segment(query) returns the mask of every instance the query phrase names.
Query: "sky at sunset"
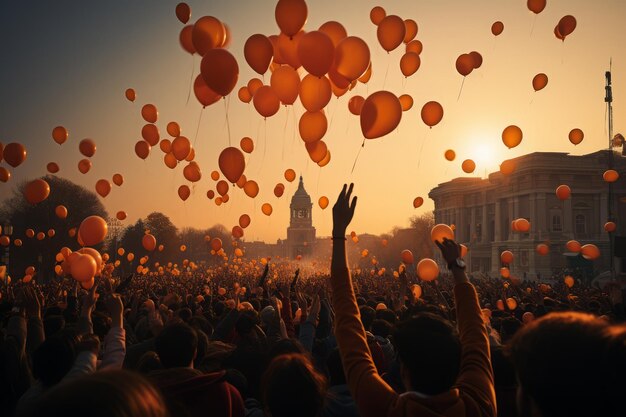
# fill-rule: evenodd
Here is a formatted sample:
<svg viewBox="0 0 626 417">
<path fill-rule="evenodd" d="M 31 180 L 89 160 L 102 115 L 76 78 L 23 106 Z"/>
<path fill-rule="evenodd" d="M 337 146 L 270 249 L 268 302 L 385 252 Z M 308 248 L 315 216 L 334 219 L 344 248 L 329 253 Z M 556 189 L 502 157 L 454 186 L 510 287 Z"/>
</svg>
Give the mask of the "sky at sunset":
<svg viewBox="0 0 626 417">
<path fill-rule="evenodd" d="M 407 227 L 409 218 L 434 209 L 426 194 L 436 185 L 460 176 L 482 176 L 497 169 L 502 160 L 537 151 L 568 152 L 579 156 L 608 146 L 604 97 L 604 74 L 612 57 L 615 132 L 626 132 L 626 44 L 624 40 L 626 0 L 548 0 L 546 9 L 537 16 L 527 9 L 525 0 L 341 0 L 309 0 L 305 31 L 316 30 L 324 21 L 340 21 L 351 35 L 361 37 L 370 46 L 373 74 L 371 79 L 338 99 L 333 97 L 326 109 L 329 128 L 324 138 L 333 157 L 324 169 L 311 161 L 299 136 L 297 122 L 304 109 L 299 101 L 265 120 L 252 107 L 238 100 L 236 90 L 257 75 L 244 60 L 243 45 L 250 34 L 279 34 L 274 17 L 275 0 L 236 0 L 188 1 L 192 11 L 191 23 L 203 15 L 213 15 L 229 26 L 233 38 L 228 48 L 239 63 L 239 82 L 229 97 L 203 110 L 192 94 L 188 102 L 191 74 L 198 75 L 200 58 L 183 51 L 178 40 L 183 25 L 173 12 L 178 1 L 151 0 L 69 1 L 0 0 L 0 143 L 21 142 L 29 151 L 26 162 L 13 170 L 9 182 L 0 184 L 0 202 L 22 181 L 46 174 L 46 163 L 54 161 L 62 168 L 58 174 L 93 190 L 97 180 L 121 173 L 126 181 L 102 200 L 112 217 L 119 209 L 128 212 L 127 225 L 155 210 L 166 213 L 178 227 L 207 228 L 219 222 L 230 229 L 244 212 L 253 218 L 244 239 L 272 241 L 285 238 L 289 217 L 289 201 L 298 184 L 286 182 L 282 173 L 289 167 L 304 177 L 305 186 L 314 201 L 313 220 L 319 236 L 331 235 L 331 207 L 343 183 L 354 182 L 359 201 L 352 230 L 378 234 L 388 232 L 395 226 Z M 165 138 L 167 122 L 176 120 L 193 144 L 204 177 L 192 187 L 192 196 L 183 203 L 176 194 L 179 186 L 186 183 L 180 166 L 173 171 L 163 164 L 163 153 L 155 146 L 146 161 L 138 158 L 133 150 L 145 122 L 139 113 L 145 103 L 154 103 L 159 111 L 158 127 Z M 404 114 L 397 129 L 381 138 L 366 141 L 352 173 L 352 169 L 363 140 L 359 119 L 348 111 L 348 99 L 357 94 L 366 97 L 379 89 L 412 96 L 416 104 Z M 369 18 L 371 8 L 379 5 L 404 19 L 414 19 L 419 27 L 417 38 L 424 44 L 419 71 L 406 79 L 398 69 L 405 45 L 388 54 L 377 41 L 376 28 Z M 244 135 L 253 138 L 256 150 L 246 157 L 246 177 L 258 181 L 261 193 L 252 200 L 239 189 L 230 190 L 230 201 L 218 207 L 205 193 L 216 186 L 209 173 L 218 169 L 218 154 L 230 144 L 237 146 Z M 458 100 L 463 77 L 455 70 L 456 57 L 474 50 L 483 54 L 483 65 L 466 77 Z M 83 175 L 77 170 L 79 141 L 90 137 L 98 144 L 91 171 Z M 435 99 L 445 108 L 442 122 L 430 129 L 420 120 L 421 105 Z M 501 141 L 502 129 L 513 124 L 521 128 L 525 136 L 520 146 L 509 150 Z M 578 27 L 563 43 L 552 32 L 562 16 L 575 15 Z M 51 139 L 51 130 L 59 124 L 69 129 L 69 140 L 60 146 Z M 536 73 L 548 74 L 547 88 L 534 93 L 531 82 Z M 572 128 L 582 128 L 586 138 L 576 147 L 567 140 Z M 478 166 L 473 174 L 462 173 L 461 160 L 473 158 Z M 503 21 L 505 31 L 497 38 L 490 32 L 493 21 Z M 320 196 L 328 196 L 332 204 L 324 211 L 316 204 Z M 133 104 L 124 98 L 125 89 L 134 88 L 138 97 Z M 458 157 L 452 163 L 443 159 L 445 149 L 454 149 Z M 285 182 L 285 193 L 281 198 L 274 197 L 274 185 Z M 261 204 L 270 203 L 275 209 L 270 217 L 261 213 Z M 417 195 L 425 198 L 424 206 L 414 210 L 412 202 Z"/>
</svg>

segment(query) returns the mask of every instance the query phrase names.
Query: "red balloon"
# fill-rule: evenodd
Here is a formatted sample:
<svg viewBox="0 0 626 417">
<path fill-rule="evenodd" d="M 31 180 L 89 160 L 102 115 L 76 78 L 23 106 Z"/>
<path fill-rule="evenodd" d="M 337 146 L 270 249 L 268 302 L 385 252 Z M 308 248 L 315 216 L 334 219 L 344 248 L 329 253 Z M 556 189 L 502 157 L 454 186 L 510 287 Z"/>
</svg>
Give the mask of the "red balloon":
<svg viewBox="0 0 626 417">
<path fill-rule="evenodd" d="M 145 160 L 148 156 L 150 152 L 151 148 L 150 144 L 143 140 L 141 140 L 136 143 L 135 148 L 135 152 L 138 157 Z M 80 165 L 79 168 L 80 170 Z"/>
<path fill-rule="evenodd" d="M 388 52 L 393 50 L 403 43 L 406 32 L 405 22 L 399 16 L 393 15 L 388 15 L 378 24 L 377 33 L 378 39 L 382 47 Z"/>
<path fill-rule="evenodd" d="M 105 197 L 109 194 L 112 188 L 112 187 L 109 181 L 105 179 L 102 179 L 98 180 L 95 187 L 97 192 L 100 196 L 104 198 Z"/>
<path fill-rule="evenodd" d="M 141 133 L 144 140 L 150 144 L 151 146 L 155 146 L 159 143 L 160 135 L 158 128 L 155 124 L 150 123 L 143 126 Z"/>
<path fill-rule="evenodd" d="M 444 111 L 442 106 L 438 102 L 434 101 L 426 102 L 421 111 L 421 117 L 424 123 L 431 128 L 439 123 L 443 117 Z"/>
<path fill-rule="evenodd" d="M 180 198 L 180 199 L 184 201 L 188 199 L 190 195 L 190 190 L 188 186 L 186 185 L 181 185 L 178 189 L 178 194 Z"/>
<path fill-rule="evenodd" d="M 60 145 L 64 143 L 67 139 L 69 134 L 66 128 L 62 126 L 58 126 L 53 129 L 52 134 L 53 140 Z"/>
<path fill-rule="evenodd" d="M 224 26 L 220 20 L 212 16 L 205 16 L 201 18 L 194 24 L 192 32 L 192 39 L 195 50 L 203 57 L 208 51 L 221 47 L 224 43 L 226 36 L 226 31 Z"/>
<path fill-rule="evenodd" d="M 273 46 L 269 38 L 261 34 L 254 34 L 247 39 L 244 46 L 244 56 L 247 62 L 254 71 L 262 75 L 266 72 L 271 62 L 274 51 Z"/>
<path fill-rule="evenodd" d="M 186 25 L 181 31 L 179 35 L 179 41 L 183 49 L 190 54 L 195 54 L 196 52 L 193 42 L 192 34 L 194 25 Z M 132 100 L 129 101 L 134 101 L 134 95 Z M 128 94 L 127 97 L 128 99 Z"/>
<path fill-rule="evenodd" d="M 335 48 L 333 42 L 329 36 L 323 32 L 319 31 L 311 31 L 302 36 L 298 45 L 298 57 L 303 66 L 309 73 L 318 77 L 324 76 L 330 69 L 334 60 L 334 52 Z"/>
<path fill-rule="evenodd" d="M 300 78 L 296 70 L 290 66 L 284 65 L 276 69 L 271 75 L 270 84 L 272 88 L 280 100 L 285 105 L 290 105 L 294 103 L 298 96 L 300 87 Z"/>
<path fill-rule="evenodd" d="M 305 109 L 311 112 L 315 112 L 324 108 L 328 103 L 332 96 L 332 91 L 330 81 L 325 77 L 320 78 L 310 74 L 305 76 L 300 85 L 300 99 Z"/>
<path fill-rule="evenodd" d="M 280 108 L 280 100 L 278 96 L 274 90 L 269 86 L 262 86 L 255 94 L 253 100 L 253 104 L 258 113 L 264 117 L 270 117 L 277 113 Z"/>
<path fill-rule="evenodd" d="M 198 101 L 205 107 L 210 105 L 218 101 L 222 96 L 218 94 L 210 88 L 208 86 L 201 75 L 198 75 L 195 80 L 194 85 L 194 93 Z"/>
<path fill-rule="evenodd" d="M 279 0 L 275 8 L 275 18 L 278 25 L 281 30 L 281 32 L 290 37 L 299 32 L 303 27 L 307 20 L 308 10 L 305 0 Z"/>
<path fill-rule="evenodd" d="M 23 193 L 27 201 L 31 204 L 36 204 L 41 202 L 48 198 L 50 191 L 50 186 L 45 180 L 41 179 L 37 179 L 28 183 L 23 190 Z"/>
<path fill-rule="evenodd" d="M 318 30 L 328 35 L 332 42 L 335 47 L 345 38 L 347 37 L 347 31 L 341 23 L 334 21 L 330 21 L 321 25 Z"/>
<path fill-rule="evenodd" d="M 529 10 L 536 14 L 540 13 L 545 9 L 546 5 L 546 0 L 528 0 L 527 2 L 527 6 Z"/>
<path fill-rule="evenodd" d="M 492 24 L 491 31 L 494 36 L 498 36 L 499 35 L 503 32 L 504 28 L 504 24 L 500 21 L 497 21 Z"/>
<path fill-rule="evenodd" d="M 564 38 L 571 34 L 576 28 L 577 22 L 574 16 L 570 15 L 566 15 L 559 21 L 558 26 L 558 31 L 563 38 Z"/>
<path fill-rule="evenodd" d="M 203 57 L 201 64 L 201 74 L 206 84 L 210 89 L 223 96 L 228 95 L 233 89 L 237 83 L 239 72 L 239 68 L 235 58 L 229 51 L 222 49 L 210 49 Z"/>
<path fill-rule="evenodd" d="M 15 168 L 24 162 L 27 156 L 26 150 L 22 144 L 16 143 L 9 143 L 4 147 L 3 152 L 3 157 L 6 162 L 11 166 Z"/>
<path fill-rule="evenodd" d="M 367 70 L 370 63 L 370 51 L 368 46 L 361 38 L 351 36 L 342 40 L 337 46 L 335 50 L 334 65 L 336 72 L 351 82 L 362 76 Z"/>
<path fill-rule="evenodd" d="M 474 61 L 470 54 L 461 54 L 456 61 L 456 68 L 459 73 L 464 77 L 468 75 L 473 71 L 474 67 Z"/>
<path fill-rule="evenodd" d="M 349 99 L 348 106 L 350 112 L 355 115 L 360 115 L 365 100 L 362 96 L 356 95 Z"/>
<path fill-rule="evenodd" d="M 188 4 L 181 2 L 176 7 L 175 12 L 178 19 L 184 24 L 186 24 L 189 20 L 191 16 L 191 10 Z"/>
<path fill-rule="evenodd" d="M 156 122 L 158 118 L 158 111 L 155 105 L 151 104 L 147 104 L 142 107 L 141 114 L 145 121 L 149 123 L 156 123 Z M 85 155 L 88 156 L 90 155 Z"/>
<path fill-rule="evenodd" d="M 142 238 L 142 246 L 148 251 L 154 251 L 156 247 L 157 242 L 155 237 L 153 235 L 149 234 L 145 234 Z"/>
</svg>

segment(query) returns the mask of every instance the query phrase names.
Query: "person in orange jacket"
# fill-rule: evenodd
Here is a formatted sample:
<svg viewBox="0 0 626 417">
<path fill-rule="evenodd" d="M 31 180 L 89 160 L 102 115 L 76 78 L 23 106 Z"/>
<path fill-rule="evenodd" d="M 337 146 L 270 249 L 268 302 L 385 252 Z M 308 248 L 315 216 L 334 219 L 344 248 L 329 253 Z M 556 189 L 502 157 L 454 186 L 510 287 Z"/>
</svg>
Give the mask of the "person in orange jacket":
<svg viewBox="0 0 626 417">
<path fill-rule="evenodd" d="M 407 320 L 397 327 L 394 337 L 400 362 L 402 379 L 407 391 L 402 394 L 396 393 L 378 374 L 368 347 L 365 331 L 361 322 L 346 257 L 345 232 L 352 219 L 358 197 L 351 198 L 353 183 L 348 188 L 345 184 L 333 208 L 333 248 L 331 266 L 331 278 L 332 298 L 335 311 L 335 333 L 349 387 L 362 417 L 397 416 L 496 416 L 496 406 L 493 373 L 490 361 L 488 334 L 482 318 L 476 291 L 464 271 L 465 265 L 460 256 L 460 246 L 454 241 L 445 239 L 437 244 L 452 273 L 455 283 L 454 291 L 458 324 L 458 334 L 451 324 L 433 315 L 420 315 Z"/>
</svg>

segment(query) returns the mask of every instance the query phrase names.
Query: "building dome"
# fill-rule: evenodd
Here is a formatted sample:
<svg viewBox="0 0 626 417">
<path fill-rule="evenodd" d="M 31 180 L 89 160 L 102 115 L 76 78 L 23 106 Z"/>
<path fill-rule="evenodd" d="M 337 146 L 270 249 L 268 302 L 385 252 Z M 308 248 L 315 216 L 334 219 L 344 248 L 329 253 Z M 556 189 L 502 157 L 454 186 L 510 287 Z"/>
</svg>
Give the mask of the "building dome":
<svg viewBox="0 0 626 417">
<path fill-rule="evenodd" d="M 298 188 L 297 189 L 291 200 L 291 207 L 310 207 L 312 204 L 310 195 L 306 191 L 303 184 L 303 180 L 302 176 L 300 176 Z"/>
</svg>

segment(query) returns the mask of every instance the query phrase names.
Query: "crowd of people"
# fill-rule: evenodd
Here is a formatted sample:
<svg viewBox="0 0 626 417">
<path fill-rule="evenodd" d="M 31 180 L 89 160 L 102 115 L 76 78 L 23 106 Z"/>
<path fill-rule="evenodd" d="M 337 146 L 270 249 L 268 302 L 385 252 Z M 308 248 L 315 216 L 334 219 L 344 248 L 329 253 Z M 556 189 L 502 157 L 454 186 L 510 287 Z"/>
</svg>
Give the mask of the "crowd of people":
<svg viewBox="0 0 626 417">
<path fill-rule="evenodd" d="M 0 346 L 0 415 L 17 416 L 274 416 L 622 416 L 626 411 L 621 395 L 626 391 L 626 321 L 621 288 L 615 284 L 596 289 L 579 283 L 572 288 L 560 283 L 549 286 L 533 282 L 468 277 L 456 242 L 447 239 L 437 243 L 449 270 L 435 281 L 416 287 L 406 272 L 389 279 L 350 273 L 346 257 L 346 231 L 357 205 L 351 187 L 344 187 L 333 209 L 333 249 L 330 274 L 274 276 L 269 262 L 261 276 L 215 277 L 199 272 L 155 277 L 137 274 L 121 277 L 101 276 L 90 290 L 83 290 L 69 279 L 40 283 L 18 283 L 1 286 L 0 315 L 2 327 Z"/>
</svg>

